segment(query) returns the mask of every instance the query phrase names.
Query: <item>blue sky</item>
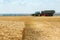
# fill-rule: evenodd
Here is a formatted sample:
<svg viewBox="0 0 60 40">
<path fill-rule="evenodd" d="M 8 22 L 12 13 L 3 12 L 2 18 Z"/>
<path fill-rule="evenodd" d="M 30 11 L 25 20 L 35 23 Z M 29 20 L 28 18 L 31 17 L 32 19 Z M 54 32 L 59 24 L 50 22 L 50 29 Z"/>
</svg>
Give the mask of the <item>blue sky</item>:
<svg viewBox="0 0 60 40">
<path fill-rule="evenodd" d="M 60 12 L 60 0 L 0 0 L 0 13 L 34 13 L 36 11 L 48 10 L 52 9 L 50 10 L 56 10 L 56 12 Z"/>
</svg>

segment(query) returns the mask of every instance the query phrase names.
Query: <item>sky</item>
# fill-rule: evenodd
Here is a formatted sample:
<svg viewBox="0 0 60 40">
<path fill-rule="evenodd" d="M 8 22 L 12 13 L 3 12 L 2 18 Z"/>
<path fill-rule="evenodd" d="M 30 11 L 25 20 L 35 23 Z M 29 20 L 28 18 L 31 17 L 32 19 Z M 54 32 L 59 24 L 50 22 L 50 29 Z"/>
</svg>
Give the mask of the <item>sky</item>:
<svg viewBox="0 0 60 40">
<path fill-rule="evenodd" d="M 29 13 L 27 14 L 32 13 L 33 13 L 37 11 L 48 10 L 55 10 L 56 12 L 60 12 L 60 0 L 0 0 L 0 13 Z"/>
</svg>

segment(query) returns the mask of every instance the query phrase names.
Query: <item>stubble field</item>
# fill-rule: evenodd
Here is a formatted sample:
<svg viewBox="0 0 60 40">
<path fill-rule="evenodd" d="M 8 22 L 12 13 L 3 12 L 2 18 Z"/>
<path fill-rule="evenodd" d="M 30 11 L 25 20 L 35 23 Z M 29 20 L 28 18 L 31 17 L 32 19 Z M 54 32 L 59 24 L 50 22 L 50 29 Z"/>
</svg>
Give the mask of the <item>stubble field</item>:
<svg viewBox="0 0 60 40">
<path fill-rule="evenodd" d="M 4 25 L 5 24 L 5 27 L 3 27 L 0 25 L 0 27 L 1 29 L 0 29 L 0 33 L 3 33 L 5 35 L 1 36 L 1 34 L 0 34 L 0 38 L 1 40 L 60 40 L 60 16 L 53 16 L 53 17 L 32 17 L 32 16 L 5 16 L 4 17 L 2 16 L 0 17 L 0 21 L 2 21 L 2 22 L 0 22 L 0 24 L 2 23 Z M 5 30 L 8 30 L 8 27 L 10 31 L 9 32 L 12 32 L 10 33 L 11 35 L 9 35 L 4 33 L 5 32 Z M 9 25 L 9 24 L 12 25 L 15 24 L 15 26 L 12 26 L 12 27 L 11 26 L 8 26 L 6 27 L 6 25 Z M 21 34 L 16 34 L 18 33 L 21 32 Z M 20 29 L 22 29 L 22 31 L 19 31 Z M 3 37 L 7 39 L 3 39 Z M 8 37 L 8 36 L 10 36 L 11 38 Z M 23 37 L 20 37 L 20 35 Z M 22 23 L 20 23 L 21 21 Z M 20 24 L 20 25 L 18 25 L 18 24 Z M 16 25 L 18 25 L 18 27 Z M 4 29 L 6 27 L 6 29 Z M 13 31 L 14 29 L 15 31 Z M 17 38 L 16 36 L 18 36 Z M 19 39 L 19 37 L 21 38 Z M 7 23 L 7 24 L 4 23 Z M 4 22 L 4 21 L 6 21 Z M 10 22 L 12 22 L 10 23 Z M 13 23 L 11 24 L 11 23 Z M 12 28 L 12 30 L 11 29 Z M 15 32 L 13 33 L 13 32 Z M 19 23 L 18 22 L 19 22 Z M 17 23 L 17 24 L 16 24 Z M 19 26 L 20 26 L 20 27 Z M 20 28 L 20 29 L 19 28 Z M 2 31 L 3 30 L 3 31 Z M 1 31 L 2 31 L 2 32 Z M 15 33 L 15 34 L 14 33 Z M 13 35 L 14 34 L 14 35 Z M 7 36 L 6 35 L 7 35 Z M 13 36 L 12 36 L 13 35 Z M 11 36 L 12 36 L 12 37 Z M 2 38 L 1 37 L 2 37 Z M 7 38 L 6 38 L 7 37 Z M 14 38 L 15 37 L 15 38 Z"/>
</svg>

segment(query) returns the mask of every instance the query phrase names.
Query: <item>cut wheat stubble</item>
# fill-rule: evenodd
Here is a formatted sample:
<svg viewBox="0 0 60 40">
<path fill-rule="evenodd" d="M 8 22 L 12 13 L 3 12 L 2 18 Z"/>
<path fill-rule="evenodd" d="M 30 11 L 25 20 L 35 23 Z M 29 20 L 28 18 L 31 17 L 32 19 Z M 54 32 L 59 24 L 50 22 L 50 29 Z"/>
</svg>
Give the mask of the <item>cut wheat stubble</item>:
<svg viewBox="0 0 60 40">
<path fill-rule="evenodd" d="M 53 27 L 51 23 L 50 25 L 50 22 L 46 23 L 42 22 L 33 22 L 25 24 L 26 26 L 25 30 L 24 31 L 23 40 L 60 40 L 60 28 L 56 26 L 56 28 L 54 25 L 56 25 L 54 22 L 54 24 Z"/>
<path fill-rule="evenodd" d="M 0 21 L 0 40 L 22 40 L 22 34 L 24 33 L 22 33 L 25 26 L 24 27 L 24 22 L 20 22 L 12 21 Z"/>
</svg>

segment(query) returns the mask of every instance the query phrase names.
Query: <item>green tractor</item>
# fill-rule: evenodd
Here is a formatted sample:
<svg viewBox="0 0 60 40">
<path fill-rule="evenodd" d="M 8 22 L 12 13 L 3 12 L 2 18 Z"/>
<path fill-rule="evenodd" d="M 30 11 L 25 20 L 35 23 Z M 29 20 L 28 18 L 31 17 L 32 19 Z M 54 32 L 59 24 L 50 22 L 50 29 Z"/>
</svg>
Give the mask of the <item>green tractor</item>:
<svg viewBox="0 0 60 40">
<path fill-rule="evenodd" d="M 35 12 L 36 13 L 31 15 L 33 16 L 40 16 L 40 12 Z"/>
</svg>

